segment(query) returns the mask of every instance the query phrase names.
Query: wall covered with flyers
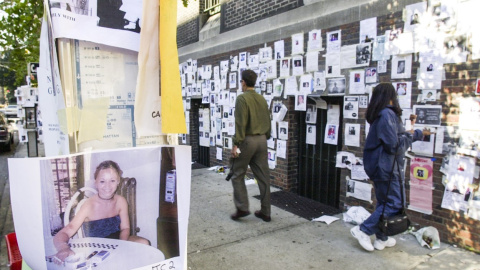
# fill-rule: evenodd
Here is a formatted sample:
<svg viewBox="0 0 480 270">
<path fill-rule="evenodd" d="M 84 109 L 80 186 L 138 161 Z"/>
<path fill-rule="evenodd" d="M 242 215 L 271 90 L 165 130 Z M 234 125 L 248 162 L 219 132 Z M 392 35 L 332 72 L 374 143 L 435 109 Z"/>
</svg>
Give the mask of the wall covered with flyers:
<svg viewBox="0 0 480 270">
<path fill-rule="evenodd" d="M 412 220 L 422 226 L 434 226 L 439 230 L 441 240 L 480 251 L 480 234 L 473 229 L 480 225 L 479 161 L 480 153 L 480 129 L 478 124 L 480 120 L 480 35 L 474 31 L 476 1 L 405 1 L 404 6 L 391 7 L 384 3 L 360 2 L 358 6 L 316 16 L 314 11 L 321 3 L 312 1 L 290 11 L 218 35 L 215 41 L 203 40 L 179 49 L 184 105 L 189 133 L 180 135 L 180 141 L 196 149 L 207 146 L 210 158 L 208 165 L 228 165 L 234 131 L 235 98 L 240 95 L 239 82 L 242 69 L 253 69 L 258 75 L 256 90 L 264 96 L 271 110 L 272 138 L 269 142 L 269 161 L 273 185 L 296 193 L 299 178 L 300 160 L 299 151 L 305 144 L 323 147 L 328 144 L 341 146 L 341 152 L 336 153 L 336 166 L 341 172 L 339 179 L 339 204 L 342 211 L 357 204 L 373 211 L 375 203 L 372 187 L 365 174 L 362 163 L 363 147 L 369 127 L 365 115 L 372 89 L 380 82 L 391 82 L 396 89 L 406 129 L 429 129 L 434 133 L 413 144 L 408 154 L 406 172 L 408 213 Z M 327 102 L 333 97 L 342 99 L 339 106 Z M 409 119 L 410 114 L 417 114 L 417 120 L 413 127 Z M 326 110 L 327 117 L 322 119 L 316 117 Z M 280 21 L 284 24 L 271 26 Z"/>
</svg>

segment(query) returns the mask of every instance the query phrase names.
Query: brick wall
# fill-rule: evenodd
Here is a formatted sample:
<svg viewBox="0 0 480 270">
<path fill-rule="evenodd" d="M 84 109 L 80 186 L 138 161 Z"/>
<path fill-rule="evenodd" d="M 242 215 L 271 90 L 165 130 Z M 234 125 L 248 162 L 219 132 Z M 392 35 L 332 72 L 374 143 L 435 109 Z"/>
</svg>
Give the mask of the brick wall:
<svg viewBox="0 0 480 270">
<path fill-rule="evenodd" d="M 194 19 L 182 25 L 177 28 L 177 44 L 178 48 L 197 42 L 198 42 L 199 38 L 199 21 L 198 19 Z"/>
<path fill-rule="evenodd" d="M 178 48 L 198 41 L 199 39 L 200 19 L 199 21 L 200 10 L 203 10 L 203 0 L 197 0 L 193 1 L 189 1 L 188 7 L 183 7 L 182 1 L 178 1 L 177 8 L 177 44 Z"/>
<path fill-rule="evenodd" d="M 417 229 L 428 226 L 433 226 L 439 231 L 440 239 L 445 242 L 454 243 L 465 248 L 480 252 L 480 232 L 474 228 L 480 227 L 480 222 L 468 217 L 466 213 L 449 210 L 441 207 L 445 187 L 442 183 L 443 174 L 439 171 L 444 155 L 435 154 L 433 158 L 433 188 L 433 213 L 429 215 L 407 209 L 407 213 Z M 462 96 L 473 96 L 476 78 L 480 77 L 480 64 L 478 60 L 473 61 L 469 59 L 466 63 L 456 64 L 445 64 L 446 78 L 442 83 L 441 98 L 434 103 L 428 104 L 441 104 L 443 109 L 442 126 L 453 126 L 458 125 L 459 104 L 455 102 L 456 98 Z M 360 205 L 370 211 L 374 210 L 376 202 L 375 197 L 372 191 L 373 204 L 350 197 L 346 197 L 346 176 L 350 176 L 350 171 L 342 168 L 341 177 L 341 187 L 340 199 L 344 211 L 350 206 Z M 377 17 L 377 33 L 381 34 L 387 30 L 402 27 L 401 13 Z M 342 29 L 342 45 L 358 43 L 358 35 L 359 27 L 358 22 L 330 29 L 325 29 L 325 32 Z M 419 96 L 418 83 L 415 79 L 417 75 L 418 61 L 413 61 L 411 78 L 406 81 L 412 81 L 412 106 Z M 359 120 L 344 119 L 344 123 L 361 123 L 361 145 L 365 140 L 365 115 L 366 109 L 359 109 Z M 359 157 L 363 157 L 363 148 L 344 146 L 342 150 L 352 152 Z M 391 66 L 389 61 L 387 72 L 379 75 L 379 82 L 390 82 Z M 408 184 L 410 171 L 409 162 L 407 162 L 405 179 Z M 409 201 L 409 195 L 410 187 L 406 184 L 406 200 Z"/>
<path fill-rule="evenodd" d="M 298 131 L 296 127 L 296 121 L 298 112 L 294 112 L 294 98 L 290 96 L 287 100 L 279 99 L 274 99 L 274 101 L 278 100 L 282 100 L 284 104 L 288 107 L 289 111 L 285 117 L 285 121 L 289 121 L 289 140 L 287 143 L 287 159 L 277 158 L 277 166 L 275 170 L 271 170 L 271 181 L 272 185 L 287 191 L 294 191 L 296 187 L 296 183 L 298 162 L 298 148 L 297 144 L 298 138 Z M 219 65 L 220 61 L 228 60 L 231 55 L 237 55 L 241 52 L 248 52 L 253 54 L 257 54 L 259 49 L 265 45 L 263 44 L 254 46 L 233 51 L 226 53 L 210 56 L 206 58 L 197 59 L 197 65 L 199 68 L 204 65 L 210 65 L 214 66 Z M 222 160 L 217 160 L 216 155 L 217 146 L 210 148 L 210 166 L 229 166 L 231 151 L 224 148 Z M 192 122 L 195 117 L 196 117 L 193 112 L 195 110 L 192 103 L 192 107 L 190 111 L 190 118 Z M 194 142 L 195 140 L 192 136 L 197 136 L 199 135 L 192 132 L 188 137 L 187 135 L 188 140 Z M 190 127 L 191 131 L 195 129 L 191 122 Z M 286 40 L 285 49 L 289 46 Z M 273 42 L 266 45 L 268 46 L 273 46 Z M 248 175 L 253 178 L 253 176 L 249 171 Z M 191 149 L 195 152 L 196 147 Z M 196 157 L 192 152 L 192 157 Z M 276 69 L 279 69 L 278 64 Z M 198 138 L 196 143 L 198 144 Z"/>
<path fill-rule="evenodd" d="M 480 232 L 475 228 L 480 228 L 480 221 L 468 217 L 466 213 L 454 211 L 442 208 L 441 205 L 445 187 L 442 183 L 443 174 L 439 171 L 444 155 L 435 154 L 433 158 L 433 213 L 429 215 L 409 210 L 407 212 L 417 228 L 428 226 L 432 226 L 438 229 L 441 240 L 478 252 L 480 251 Z M 480 60 L 471 60 L 471 55 L 469 55 L 466 63 L 444 65 L 446 78 L 442 83 L 440 99 L 435 102 L 427 103 L 434 105 L 439 104 L 443 107 L 442 126 L 458 126 L 459 110 L 458 97 L 474 96 L 476 79 L 480 77 Z M 299 132 L 297 126 L 300 112 L 294 112 L 294 99 L 290 97 L 282 102 L 290 109 L 284 121 L 289 121 L 289 139 L 287 145 L 287 159 L 278 158 L 276 169 L 271 171 L 272 185 L 290 191 L 296 191 L 298 168 L 298 147 Z M 345 211 L 349 206 L 360 205 L 370 211 L 374 210 L 376 202 L 372 191 L 373 204 L 351 197 L 346 197 L 346 177 L 350 175 L 350 171 L 342 168 L 340 187 L 340 208 Z M 359 40 L 359 22 L 335 26 L 327 29 L 322 29 L 323 47 L 326 47 L 325 34 L 330 31 L 342 30 L 342 45 L 358 44 Z M 257 54 L 259 49 L 265 45 L 262 43 L 229 52 L 198 59 L 198 67 L 209 64 L 213 66 L 219 65 L 220 61 L 229 59 L 230 55 L 237 55 L 244 51 Z M 377 34 L 382 35 L 386 30 L 403 28 L 402 12 L 377 17 Z M 419 64 L 414 55 L 411 78 L 405 81 L 412 81 L 412 105 L 416 104 L 417 98 L 420 93 L 416 79 Z M 359 119 L 342 119 L 343 125 L 347 123 L 356 123 L 361 124 L 361 135 L 360 144 L 363 145 L 365 140 L 365 109 L 359 109 Z M 228 165 L 229 150 L 224 149 L 222 161 L 217 160 L 215 155 L 216 147 L 210 147 L 210 165 Z M 379 73 L 379 82 L 391 82 L 391 60 L 387 66 L 387 73 Z M 358 157 L 363 157 L 363 147 L 343 146 L 342 150 L 352 152 Z M 291 49 L 291 37 L 279 36 L 277 40 L 285 39 L 285 55 L 290 55 Z M 320 68 L 324 68 L 324 60 L 320 55 L 319 60 Z M 342 74 L 348 77 L 349 69 L 342 70 Z M 409 185 L 406 186 L 407 202 L 409 197 Z M 376 67 L 377 62 L 371 62 L 370 67 Z M 273 42 L 267 42 L 267 46 L 274 47 Z M 409 181 L 409 173 L 406 173 L 406 180 Z M 306 33 L 313 29 L 304 29 Z M 408 161 L 406 171 L 409 172 Z M 305 42 L 307 37 L 305 33 Z"/>
<path fill-rule="evenodd" d="M 269 17 L 303 6 L 303 0 L 274 0 L 268 1 L 246 0 L 233 0 L 222 5 L 221 14 L 221 33 L 232 30 L 237 28 L 263 19 Z"/>
</svg>

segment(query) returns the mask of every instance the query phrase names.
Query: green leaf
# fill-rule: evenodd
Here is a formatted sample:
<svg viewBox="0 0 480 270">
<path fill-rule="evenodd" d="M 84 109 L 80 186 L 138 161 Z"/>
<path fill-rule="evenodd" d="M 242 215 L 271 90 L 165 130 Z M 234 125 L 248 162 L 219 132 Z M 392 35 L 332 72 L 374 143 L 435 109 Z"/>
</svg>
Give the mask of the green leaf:
<svg viewBox="0 0 480 270">
<path fill-rule="evenodd" d="M 39 58 L 39 41 L 41 25 L 41 19 L 43 15 L 43 2 L 39 0 L 10 0 L 0 2 L 0 8 L 6 13 L 0 21 L 0 43 L 1 47 L 0 54 L 0 63 L 3 68 L 0 71 L 0 85 L 11 90 L 25 83 L 25 77 L 28 73 L 27 66 L 28 62 L 38 62 Z M 15 82 L 13 86 L 10 80 L 3 79 L 5 76 L 10 77 L 14 76 Z M 26 54 L 27 50 L 31 54 Z"/>
</svg>

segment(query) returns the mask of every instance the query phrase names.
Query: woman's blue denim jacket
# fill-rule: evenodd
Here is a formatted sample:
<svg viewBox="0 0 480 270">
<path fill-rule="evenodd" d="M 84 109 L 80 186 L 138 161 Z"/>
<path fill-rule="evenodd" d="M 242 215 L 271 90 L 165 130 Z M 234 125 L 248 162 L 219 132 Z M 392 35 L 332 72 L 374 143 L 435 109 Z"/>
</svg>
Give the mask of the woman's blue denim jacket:
<svg viewBox="0 0 480 270">
<path fill-rule="evenodd" d="M 421 130 L 415 130 L 413 134 L 406 132 L 400 118 L 396 115 L 391 106 L 387 106 L 380 113 L 377 119 L 371 124 L 364 148 L 363 158 L 365 171 L 372 181 L 387 181 L 391 179 L 404 180 L 404 173 L 403 173 L 405 153 L 414 141 L 422 139 L 423 135 Z M 394 160 L 396 155 L 397 164 L 392 168 Z M 391 178 L 392 169 L 393 169 L 393 174 Z"/>
</svg>

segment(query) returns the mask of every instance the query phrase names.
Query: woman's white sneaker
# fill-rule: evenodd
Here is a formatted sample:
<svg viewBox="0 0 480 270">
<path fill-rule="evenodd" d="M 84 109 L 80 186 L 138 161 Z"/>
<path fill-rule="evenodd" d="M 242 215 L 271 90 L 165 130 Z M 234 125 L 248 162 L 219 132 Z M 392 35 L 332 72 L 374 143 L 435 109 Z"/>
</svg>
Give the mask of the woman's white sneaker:
<svg viewBox="0 0 480 270">
<path fill-rule="evenodd" d="M 354 226 L 350 231 L 353 237 L 355 237 L 363 248 L 368 251 L 373 251 L 374 249 L 374 248 L 371 241 L 370 236 L 360 230 L 359 226 Z"/>
<path fill-rule="evenodd" d="M 378 250 L 382 250 L 386 247 L 392 247 L 396 245 L 396 240 L 394 238 L 390 237 L 387 237 L 389 238 L 385 241 L 384 241 L 377 239 L 374 242 L 374 248 Z"/>
</svg>

